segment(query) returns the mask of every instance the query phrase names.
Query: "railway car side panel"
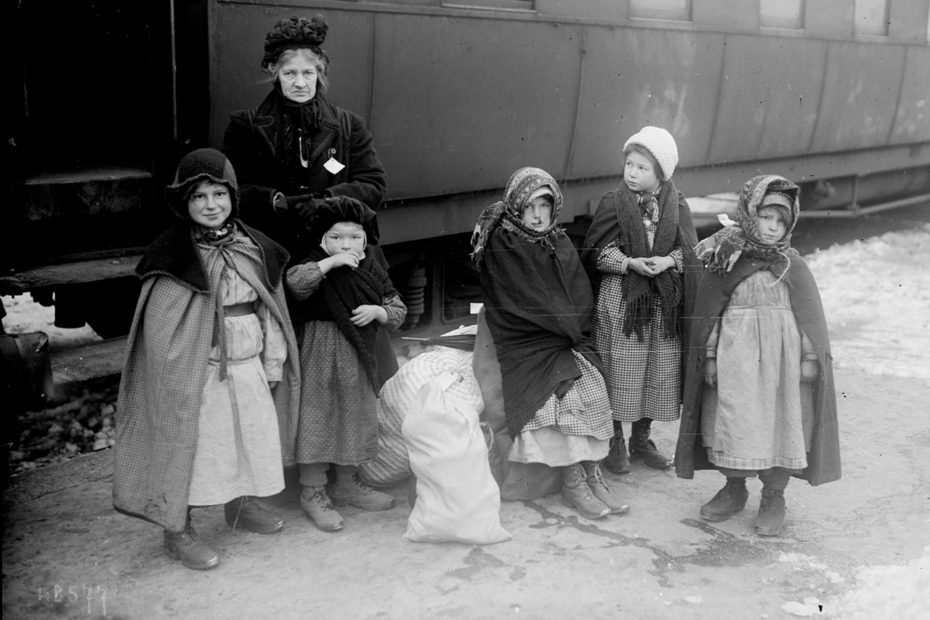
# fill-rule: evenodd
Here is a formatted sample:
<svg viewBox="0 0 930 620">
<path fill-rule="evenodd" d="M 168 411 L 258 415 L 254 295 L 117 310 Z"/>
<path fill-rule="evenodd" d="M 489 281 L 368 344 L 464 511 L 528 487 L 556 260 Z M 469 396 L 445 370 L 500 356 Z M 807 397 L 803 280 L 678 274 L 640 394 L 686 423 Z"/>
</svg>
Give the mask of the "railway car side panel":
<svg viewBox="0 0 930 620">
<path fill-rule="evenodd" d="M 826 75 L 817 125 L 810 149 L 815 152 L 830 152 L 879 147 L 887 145 L 898 101 L 904 74 L 905 47 L 898 45 L 878 45 L 863 43 L 830 42 L 827 62 L 831 69 Z"/>
<path fill-rule="evenodd" d="M 930 141 L 930 47 L 908 46 L 907 55 L 901 96 L 895 116 L 890 142 L 896 144 L 902 144 L 926 141 Z"/>
<path fill-rule="evenodd" d="M 590 27 L 586 32 L 584 74 L 580 98 L 581 108 L 570 178 L 588 178 L 602 176 L 619 176 L 621 168 L 621 148 L 626 139 L 644 125 L 651 124 L 666 127 L 676 136 L 682 167 L 703 163 L 711 136 L 720 74 L 723 34 L 647 29 Z"/>
<path fill-rule="evenodd" d="M 464 19 L 383 13 L 377 17 L 373 119 L 377 147 L 388 168 L 391 198 L 438 195 L 497 188 L 513 169 L 530 164 L 559 172 L 570 144 L 577 93 L 580 29 L 569 26 L 556 27 L 548 23 L 483 19 Z"/>
<path fill-rule="evenodd" d="M 814 130 L 824 76 L 824 59 L 828 43 L 821 41 L 808 41 L 782 37 L 761 37 L 730 35 L 726 40 L 723 79 L 718 101 L 718 116 L 707 159 L 708 163 L 775 158 L 806 152 Z"/>
</svg>

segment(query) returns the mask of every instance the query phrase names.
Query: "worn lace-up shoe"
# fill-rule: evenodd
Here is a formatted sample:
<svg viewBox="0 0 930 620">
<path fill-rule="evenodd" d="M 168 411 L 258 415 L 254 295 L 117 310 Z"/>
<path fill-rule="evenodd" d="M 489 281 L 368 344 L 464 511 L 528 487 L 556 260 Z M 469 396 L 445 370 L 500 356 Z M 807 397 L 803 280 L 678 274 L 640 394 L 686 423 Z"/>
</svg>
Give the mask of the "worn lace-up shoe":
<svg viewBox="0 0 930 620">
<path fill-rule="evenodd" d="M 595 461 L 585 461 L 583 465 L 586 475 L 586 481 L 594 496 L 609 508 L 611 514 L 622 514 L 628 512 L 629 508 L 628 505 L 622 502 L 617 491 L 609 487 L 599 466 L 599 463 Z"/>
<path fill-rule="evenodd" d="M 760 503 L 760 507 L 754 524 L 756 532 L 759 536 L 779 536 L 783 533 L 785 528 L 786 506 L 784 495 L 782 490 L 773 490 L 763 488 L 762 497 Z"/>
<path fill-rule="evenodd" d="M 342 516 L 333 506 L 327 493 L 325 487 L 303 487 L 299 497 L 300 506 L 305 513 L 321 531 L 332 532 L 341 530 L 344 526 Z"/>
<path fill-rule="evenodd" d="M 594 495 L 587 482 L 587 476 L 580 462 L 563 468 L 563 483 L 561 496 L 564 503 L 575 510 L 584 517 L 590 519 L 599 519 L 610 513 L 610 508 Z"/>
<path fill-rule="evenodd" d="M 216 567 L 219 563 L 219 557 L 216 551 L 202 541 L 188 521 L 185 531 L 177 532 L 164 531 L 164 544 L 167 555 L 172 559 L 180 561 L 185 567 L 195 570 L 206 570 Z"/>
<path fill-rule="evenodd" d="M 602 462 L 605 469 L 614 474 L 620 475 L 630 473 L 631 469 L 629 456 L 628 455 L 625 441 L 622 436 L 614 436 L 610 441 L 610 446 L 608 455 Z"/>
<path fill-rule="evenodd" d="M 383 511 L 394 507 L 395 501 L 391 495 L 374 490 L 363 483 L 357 471 L 351 474 L 347 480 L 337 475 L 336 484 L 330 487 L 329 494 L 333 504 L 338 507 L 349 505 L 368 511 Z"/>
<path fill-rule="evenodd" d="M 271 534 L 279 532 L 284 527 L 284 521 L 279 515 L 257 502 L 254 496 L 242 496 L 225 504 L 224 511 L 227 524 L 234 530 L 240 529 L 260 534 Z"/>
<path fill-rule="evenodd" d="M 707 521 L 716 522 L 725 521 L 743 509 L 748 498 L 748 492 L 746 488 L 746 479 L 742 477 L 728 477 L 725 486 L 708 502 L 701 507 L 700 516 Z"/>
</svg>

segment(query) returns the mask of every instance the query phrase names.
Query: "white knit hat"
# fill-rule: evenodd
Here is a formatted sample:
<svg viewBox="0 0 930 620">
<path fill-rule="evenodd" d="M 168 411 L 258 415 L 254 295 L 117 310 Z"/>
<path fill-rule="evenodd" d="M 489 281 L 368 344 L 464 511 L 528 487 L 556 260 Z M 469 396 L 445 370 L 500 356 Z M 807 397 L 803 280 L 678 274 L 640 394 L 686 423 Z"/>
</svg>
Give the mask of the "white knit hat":
<svg viewBox="0 0 930 620">
<path fill-rule="evenodd" d="M 653 126 L 646 126 L 629 138 L 624 145 L 623 152 L 627 152 L 631 145 L 638 145 L 646 149 L 658 162 L 665 180 L 671 179 L 679 160 L 676 142 L 670 133 L 665 129 Z"/>
</svg>

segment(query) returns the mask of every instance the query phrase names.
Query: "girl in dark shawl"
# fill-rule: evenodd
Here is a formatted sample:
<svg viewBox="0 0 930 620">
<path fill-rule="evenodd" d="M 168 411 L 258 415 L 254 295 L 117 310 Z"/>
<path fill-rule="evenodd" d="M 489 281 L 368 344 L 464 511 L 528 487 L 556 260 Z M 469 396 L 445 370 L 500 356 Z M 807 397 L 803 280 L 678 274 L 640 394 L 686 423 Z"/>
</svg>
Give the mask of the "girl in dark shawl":
<svg viewBox="0 0 930 620">
<path fill-rule="evenodd" d="M 299 392 L 296 340 L 289 319 L 281 278 L 288 255 L 281 246 L 236 219 L 238 188 L 234 170 L 222 152 L 200 148 L 182 158 L 168 196 L 178 222 L 152 243 L 137 268 L 143 283 L 128 341 L 127 360 L 120 385 L 114 472 L 114 504 L 117 509 L 163 526 L 166 553 L 194 570 L 216 567 L 219 555 L 200 538 L 191 526 L 189 507 L 225 503 L 225 518 L 231 527 L 270 535 L 284 527 L 282 518 L 256 501 L 254 496 L 274 495 L 284 489 L 282 462 L 292 462 L 296 409 L 283 405 Z"/>
<path fill-rule="evenodd" d="M 716 468 L 727 477 L 726 485 L 699 511 L 703 519 L 721 522 L 743 509 L 747 500 L 746 478 L 758 475 L 763 483 L 762 498 L 754 526 L 759 535 L 774 536 L 783 532 L 786 509 L 784 491 L 791 475 L 806 478 L 813 486 L 840 478 L 839 444 L 829 338 L 818 289 L 805 261 L 790 246 L 791 233 L 799 217 L 798 186 L 783 177 L 765 174 L 747 181 L 738 202 L 738 226 L 728 226 L 696 246 L 697 256 L 707 265 L 697 294 L 685 379 L 683 413 L 675 465 L 679 476 L 691 479 L 695 468 Z"/>
<path fill-rule="evenodd" d="M 475 262 L 479 265 L 488 326 L 495 343 L 501 369 L 506 422 L 514 441 L 509 460 L 563 468 L 562 500 L 587 518 L 599 518 L 611 513 L 622 513 L 628 509 L 608 487 L 597 463 L 606 455 L 612 431 L 610 410 L 599 359 L 588 337 L 594 296 L 571 241 L 556 222 L 563 202 L 559 186 L 549 174 L 537 168 L 522 168 L 513 174 L 506 185 L 503 201 L 490 206 L 481 214 L 473 241 Z"/>
<path fill-rule="evenodd" d="M 624 178 L 619 187 L 602 198 L 585 239 L 582 256 L 597 293 L 593 331 L 596 348 L 603 359 L 615 430 L 605 468 L 616 474 L 629 473 L 629 459 L 642 459 L 647 466 L 664 470 L 672 463 L 649 438 L 652 420 L 671 421 L 679 419 L 683 324 L 700 267 L 691 250 L 697 240 L 688 205 L 671 179 L 679 158 L 674 138 L 662 128 L 647 126 L 624 143 Z M 632 423 L 628 454 L 624 443 L 622 423 Z"/>
<path fill-rule="evenodd" d="M 366 251 L 368 240 L 377 241 L 373 211 L 356 199 L 335 196 L 322 202 L 310 223 L 317 244 L 303 260 L 287 270 L 286 285 L 293 300 L 291 316 L 298 328 L 303 379 L 297 445 L 301 491 L 299 504 L 321 531 L 336 531 L 343 527 L 342 516 L 332 507 L 350 504 L 365 510 L 385 510 L 394 506 L 393 497 L 365 486 L 359 478 L 358 465 L 376 457 L 378 425 L 376 401 L 382 385 L 396 370 L 396 359 L 383 359 L 376 344 L 379 330 L 396 330 L 406 317 L 406 308 L 385 271 Z M 327 490 L 327 473 L 331 464 L 335 464 L 335 483 Z"/>
</svg>

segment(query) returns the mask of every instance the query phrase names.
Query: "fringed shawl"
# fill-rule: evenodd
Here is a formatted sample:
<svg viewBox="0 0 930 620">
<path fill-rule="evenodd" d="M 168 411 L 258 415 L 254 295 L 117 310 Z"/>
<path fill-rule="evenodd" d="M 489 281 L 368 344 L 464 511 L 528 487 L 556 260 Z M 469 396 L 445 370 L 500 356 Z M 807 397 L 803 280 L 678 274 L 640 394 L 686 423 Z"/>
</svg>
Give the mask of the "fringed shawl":
<svg viewBox="0 0 930 620">
<path fill-rule="evenodd" d="M 656 298 L 662 299 L 667 331 L 666 336 L 677 336 L 682 332 L 681 316 L 688 311 L 687 305 L 695 287 L 700 269 L 692 250 L 697 240 L 688 205 L 672 181 L 665 181 L 658 195 L 659 215 L 653 246 L 649 249 L 643 224 L 640 197 L 623 183 L 616 191 L 608 192 L 601 200 L 584 242 L 582 260 L 596 292 L 601 278 L 596 266 L 601 253 L 612 241 L 617 241 L 619 250 L 631 258 L 669 255 L 676 247 L 682 248 L 685 270 L 683 275 L 674 270 L 668 270 L 653 278 L 647 278 L 631 271 L 623 276 L 622 293 L 628 304 L 624 325 L 624 334 L 629 335 L 635 331 L 642 339 L 643 327 L 651 321 L 652 311 Z"/>
</svg>

